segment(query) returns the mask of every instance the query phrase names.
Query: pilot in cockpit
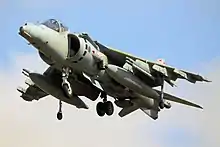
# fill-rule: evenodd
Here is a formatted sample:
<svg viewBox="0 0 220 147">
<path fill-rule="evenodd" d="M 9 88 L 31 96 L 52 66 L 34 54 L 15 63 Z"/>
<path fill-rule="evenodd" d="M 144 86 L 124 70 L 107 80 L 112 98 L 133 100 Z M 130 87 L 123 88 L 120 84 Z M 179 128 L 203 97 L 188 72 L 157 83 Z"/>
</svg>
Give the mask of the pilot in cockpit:
<svg viewBox="0 0 220 147">
<path fill-rule="evenodd" d="M 68 28 L 65 26 L 60 22 L 54 19 L 50 19 L 42 23 L 44 25 L 51 29 L 52 29 L 58 32 L 64 32 L 68 31 Z"/>
</svg>

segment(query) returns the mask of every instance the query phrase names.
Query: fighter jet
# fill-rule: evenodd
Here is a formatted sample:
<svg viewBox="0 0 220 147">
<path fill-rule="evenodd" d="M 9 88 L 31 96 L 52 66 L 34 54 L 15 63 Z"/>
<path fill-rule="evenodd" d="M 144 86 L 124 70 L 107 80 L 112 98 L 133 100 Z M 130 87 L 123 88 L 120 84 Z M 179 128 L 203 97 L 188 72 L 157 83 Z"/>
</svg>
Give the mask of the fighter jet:
<svg viewBox="0 0 220 147">
<path fill-rule="evenodd" d="M 87 33 L 71 33 L 68 28 L 59 21 L 54 19 L 50 19 L 41 23 L 25 23 L 19 30 L 19 34 L 24 38 L 32 45 L 36 48 L 42 60 L 49 65 L 49 68 L 42 74 L 31 72 L 23 68 L 23 72 L 28 78 L 25 83 L 29 85 L 28 88 L 18 88 L 18 91 L 22 93 L 21 97 L 27 101 L 38 100 L 48 95 L 51 95 L 59 100 L 59 110 L 56 117 L 60 120 L 62 119 L 62 101 L 80 108 L 88 109 L 88 107 L 78 96 L 84 96 L 93 101 L 97 100 L 99 96 L 103 99 L 100 103 L 99 101 L 96 108 L 98 116 L 111 115 L 114 113 L 114 107 L 112 102 L 108 100 L 109 97 L 113 98 L 115 105 L 123 109 L 118 113 L 121 117 L 125 116 L 136 110 L 140 109 L 155 120 L 158 118 L 158 112 L 164 108 L 171 108 L 171 104 L 167 100 L 199 108 L 203 108 L 201 106 L 169 94 L 164 92 L 164 83 L 166 82 L 172 86 L 175 86 L 174 82 L 179 78 L 185 79 L 193 83 L 197 81 L 203 81 L 210 82 L 210 81 L 199 75 L 172 67 L 165 64 L 163 60 L 158 60 L 158 62 L 148 61 L 106 46 L 94 40 Z M 154 89 L 160 85 L 161 90 Z"/>
<path fill-rule="evenodd" d="M 173 95 L 164 92 L 164 85 L 166 81 L 170 86 L 174 87 L 176 79 L 184 79 L 192 83 L 196 83 L 198 81 L 211 82 L 211 81 L 198 74 L 179 69 L 165 64 L 164 59 L 158 59 L 156 62 L 143 59 L 120 51 L 103 45 L 97 42 L 96 42 L 100 48 L 100 51 L 106 55 L 108 59 L 108 66 L 106 66 L 106 73 L 117 83 L 115 86 L 110 87 L 110 82 L 102 84 L 104 90 L 113 93 L 107 93 L 115 98 L 115 104 L 123 109 L 119 112 L 119 116 L 123 117 L 139 109 L 143 111 L 153 119 L 155 120 L 158 118 L 158 114 L 164 107 L 170 110 L 171 104 L 167 101 L 171 101 L 190 106 L 198 108 L 203 109 L 202 107 L 196 104 Z M 100 116 L 104 115 L 104 111 L 101 107 L 96 109 Z M 116 85 L 120 85 L 123 90 L 120 91 L 118 87 L 114 90 L 110 90 L 117 86 Z M 156 87 L 160 87 L 161 89 L 157 91 Z M 117 88 L 118 92 L 118 96 L 115 92 Z M 126 90 L 128 93 L 124 94 Z"/>
<path fill-rule="evenodd" d="M 103 54 L 100 52 L 88 41 L 80 36 L 80 34 L 71 34 L 66 26 L 65 26 L 60 22 L 54 19 L 50 19 L 46 21 L 41 23 L 26 23 L 19 28 L 19 34 L 28 41 L 28 43 L 34 46 L 37 50 L 42 60 L 49 65 L 49 68 L 42 74 L 30 72 L 29 70 L 23 69 L 23 73 L 28 77 L 25 83 L 29 85 L 27 88 L 18 87 L 18 91 L 22 93 L 21 97 L 27 101 L 38 100 L 48 95 L 51 95 L 56 98 L 60 100 L 59 105 L 59 110 L 57 114 L 58 120 L 62 119 L 62 101 L 70 104 L 80 108 L 88 109 L 88 107 L 78 96 L 84 96 L 94 101 L 99 97 L 101 90 L 92 84 L 88 79 L 84 77 L 83 73 L 91 76 L 95 76 L 100 71 L 101 65 L 99 54 Z"/>
</svg>

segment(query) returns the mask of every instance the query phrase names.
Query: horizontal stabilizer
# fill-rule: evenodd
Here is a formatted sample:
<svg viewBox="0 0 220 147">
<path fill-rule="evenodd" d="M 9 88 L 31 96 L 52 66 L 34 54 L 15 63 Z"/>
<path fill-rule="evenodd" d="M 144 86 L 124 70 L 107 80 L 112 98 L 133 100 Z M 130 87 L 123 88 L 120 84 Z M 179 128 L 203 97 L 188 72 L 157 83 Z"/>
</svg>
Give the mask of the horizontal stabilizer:
<svg viewBox="0 0 220 147">
<path fill-rule="evenodd" d="M 123 108 L 119 113 L 119 116 L 122 117 L 123 117 L 135 111 L 140 108 L 138 105 L 134 105 L 132 106 Z"/>
<path fill-rule="evenodd" d="M 167 93 L 164 93 L 164 99 L 175 102 L 186 105 L 194 107 L 204 109 L 202 107 L 196 104 L 191 102 L 178 97 L 171 95 Z M 161 92 L 160 91 L 155 89 L 160 95 Z"/>
<path fill-rule="evenodd" d="M 122 117 L 123 117 L 139 109 L 140 109 L 146 114 L 150 117 L 155 120 L 158 118 L 158 111 L 150 109 L 142 108 L 141 109 L 138 105 L 134 105 L 132 106 L 123 108 L 119 113 L 119 116 Z"/>
<path fill-rule="evenodd" d="M 158 111 L 150 109 L 142 108 L 140 108 L 142 111 L 150 117 L 155 120 L 158 119 Z"/>
</svg>

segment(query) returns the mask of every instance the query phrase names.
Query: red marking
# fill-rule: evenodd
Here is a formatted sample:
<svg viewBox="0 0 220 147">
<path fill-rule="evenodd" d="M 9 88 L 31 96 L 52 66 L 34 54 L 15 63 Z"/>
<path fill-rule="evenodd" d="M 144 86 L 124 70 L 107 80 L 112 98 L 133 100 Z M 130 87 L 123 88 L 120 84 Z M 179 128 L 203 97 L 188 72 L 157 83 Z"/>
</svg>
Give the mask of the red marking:
<svg viewBox="0 0 220 147">
<path fill-rule="evenodd" d="M 166 64 L 164 60 L 165 59 L 158 59 L 157 61 L 162 64 Z"/>
<path fill-rule="evenodd" d="M 95 53 L 94 49 L 93 51 L 92 49 L 92 53 Z"/>
</svg>

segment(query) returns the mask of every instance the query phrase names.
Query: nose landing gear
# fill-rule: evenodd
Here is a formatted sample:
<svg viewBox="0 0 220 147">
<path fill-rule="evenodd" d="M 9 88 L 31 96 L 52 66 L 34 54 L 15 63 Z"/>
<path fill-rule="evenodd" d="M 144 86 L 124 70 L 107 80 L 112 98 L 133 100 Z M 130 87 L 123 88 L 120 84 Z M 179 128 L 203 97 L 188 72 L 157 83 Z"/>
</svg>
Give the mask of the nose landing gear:
<svg viewBox="0 0 220 147">
<path fill-rule="evenodd" d="M 62 77 L 63 83 L 62 81 L 62 86 L 65 96 L 68 96 L 66 97 L 71 98 L 73 94 L 72 88 L 68 80 L 69 75 L 71 72 L 71 70 L 67 67 L 65 68 L 63 68 L 62 71 Z"/>
</svg>

